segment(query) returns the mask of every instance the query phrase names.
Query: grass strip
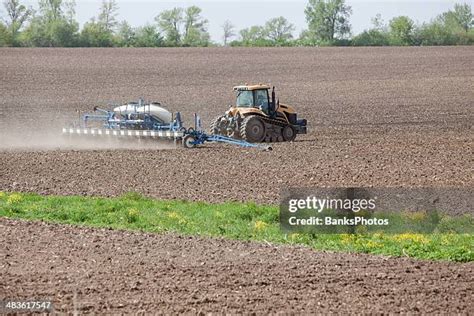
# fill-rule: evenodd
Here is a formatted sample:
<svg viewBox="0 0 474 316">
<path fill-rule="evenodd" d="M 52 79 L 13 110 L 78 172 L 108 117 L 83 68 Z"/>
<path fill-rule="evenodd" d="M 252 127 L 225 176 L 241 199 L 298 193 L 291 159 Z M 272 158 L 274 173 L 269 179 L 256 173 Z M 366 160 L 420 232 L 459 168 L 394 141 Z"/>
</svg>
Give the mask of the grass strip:
<svg viewBox="0 0 474 316">
<path fill-rule="evenodd" d="M 444 260 L 459 262 L 467 262 L 474 261 L 474 236 L 470 234 L 386 234 L 380 233 L 366 234 L 284 234 L 279 228 L 279 210 L 277 206 L 258 205 L 254 203 L 230 203 L 215 204 L 177 200 L 157 200 L 144 197 L 136 193 L 130 193 L 114 198 L 71 196 L 44 196 L 28 193 L 10 193 L 0 192 L 0 216 L 4 217 L 88 226 L 91 227 L 136 230 L 157 233 L 171 232 L 186 235 L 210 236 L 241 240 L 265 241 L 273 243 L 306 245 L 314 249 L 323 250 L 366 253 L 395 256 L 406 256 L 419 259 Z"/>
</svg>

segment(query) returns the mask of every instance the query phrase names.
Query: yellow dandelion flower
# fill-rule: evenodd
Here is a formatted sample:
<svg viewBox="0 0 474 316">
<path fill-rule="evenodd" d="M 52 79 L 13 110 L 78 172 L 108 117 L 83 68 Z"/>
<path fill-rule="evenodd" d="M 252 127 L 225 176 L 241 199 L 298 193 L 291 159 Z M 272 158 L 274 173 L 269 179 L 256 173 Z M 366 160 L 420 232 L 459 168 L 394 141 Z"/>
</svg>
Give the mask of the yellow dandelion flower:
<svg viewBox="0 0 474 316">
<path fill-rule="evenodd" d="M 420 243 L 426 243 L 429 241 L 426 237 L 421 234 L 408 233 L 404 233 L 404 234 L 395 235 L 393 238 L 395 241 L 402 242 L 406 241 Z"/>
<path fill-rule="evenodd" d="M 136 208 L 132 208 L 128 210 L 128 215 L 131 216 L 138 216 L 139 214 L 139 210 L 135 209 Z"/>
<path fill-rule="evenodd" d="M 378 248 L 380 247 L 380 243 L 370 240 L 366 243 L 365 247 L 366 246 L 368 248 L 375 249 L 373 248 Z"/>
<path fill-rule="evenodd" d="M 268 225 L 268 224 L 262 221 L 256 221 L 254 225 L 254 228 L 257 230 L 261 230 L 265 229 Z"/>
<path fill-rule="evenodd" d="M 349 234 L 341 234 L 341 242 L 344 244 L 352 244 L 355 240 L 355 235 Z"/>
<path fill-rule="evenodd" d="M 377 239 L 383 238 L 384 234 L 383 236 L 383 233 L 379 232 L 375 233 L 374 232 L 373 237 Z"/>
<path fill-rule="evenodd" d="M 426 219 L 427 215 L 428 214 L 424 211 L 416 211 L 418 212 L 413 212 L 409 213 L 409 218 L 415 221 L 421 221 Z"/>
<path fill-rule="evenodd" d="M 299 238 L 301 234 L 297 233 L 293 233 L 289 235 L 290 239 L 294 241 L 295 240 Z"/>
<path fill-rule="evenodd" d="M 9 195 L 7 200 L 7 204 L 9 205 L 16 204 L 22 201 L 22 197 L 21 194 L 16 193 L 12 193 L 14 194 Z"/>
<path fill-rule="evenodd" d="M 167 217 L 171 219 L 180 220 L 181 218 L 181 216 L 176 212 L 175 211 L 168 213 Z"/>
<path fill-rule="evenodd" d="M 134 208 L 130 208 L 127 213 L 127 221 L 130 223 L 136 222 L 138 219 L 140 214 L 139 210 L 138 210 Z"/>
</svg>

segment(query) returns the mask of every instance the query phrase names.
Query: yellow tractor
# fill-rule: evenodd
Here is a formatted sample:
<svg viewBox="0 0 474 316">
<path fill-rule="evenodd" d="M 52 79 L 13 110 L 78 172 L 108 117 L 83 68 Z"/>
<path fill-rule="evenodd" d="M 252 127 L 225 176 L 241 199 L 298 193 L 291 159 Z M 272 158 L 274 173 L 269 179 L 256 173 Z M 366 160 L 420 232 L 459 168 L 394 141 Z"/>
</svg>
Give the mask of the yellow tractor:
<svg viewBox="0 0 474 316">
<path fill-rule="evenodd" d="M 231 106 L 229 110 L 223 115 L 215 118 L 210 127 L 210 133 L 214 135 L 223 135 L 238 139 L 242 139 L 252 143 L 267 142 L 272 142 L 293 141 L 297 134 L 306 134 L 307 128 L 307 123 L 305 119 L 298 119 L 295 109 L 291 106 L 279 103 L 275 97 L 275 87 L 272 88 L 268 85 L 259 84 L 257 85 L 244 85 L 233 87 L 237 95 L 235 105 Z M 272 89 L 271 96 L 268 91 Z"/>
</svg>

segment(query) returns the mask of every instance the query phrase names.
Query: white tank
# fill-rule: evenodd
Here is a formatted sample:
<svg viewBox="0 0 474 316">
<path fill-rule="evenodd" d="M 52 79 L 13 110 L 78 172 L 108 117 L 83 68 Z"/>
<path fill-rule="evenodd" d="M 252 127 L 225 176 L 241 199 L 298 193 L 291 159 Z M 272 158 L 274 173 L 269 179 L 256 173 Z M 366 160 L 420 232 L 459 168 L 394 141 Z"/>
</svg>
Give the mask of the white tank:
<svg viewBox="0 0 474 316">
<path fill-rule="evenodd" d="M 160 106 L 155 104 L 148 104 L 138 108 L 137 111 L 139 113 L 147 113 L 151 115 L 153 117 L 157 119 L 162 121 L 165 125 L 171 123 L 172 119 L 172 113 Z"/>
<path fill-rule="evenodd" d="M 147 113 L 153 117 L 161 121 L 165 124 L 171 123 L 172 119 L 172 113 L 160 106 L 156 104 L 148 104 L 140 106 L 138 104 L 130 103 L 129 104 L 120 106 L 113 109 L 114 113 L 123 115 L 127 115 L 133 113 L 140 113 L 138 114 Z"/>
<path fill-rule="evenodd" d="M 125 115 L 132 113 L 135 113 L 138 108 L 139 108 L 138 104 L 130 103 L 128 104 L 116 107 L 113 109 L 114 113 L 118 114 Z"/>
</svg>

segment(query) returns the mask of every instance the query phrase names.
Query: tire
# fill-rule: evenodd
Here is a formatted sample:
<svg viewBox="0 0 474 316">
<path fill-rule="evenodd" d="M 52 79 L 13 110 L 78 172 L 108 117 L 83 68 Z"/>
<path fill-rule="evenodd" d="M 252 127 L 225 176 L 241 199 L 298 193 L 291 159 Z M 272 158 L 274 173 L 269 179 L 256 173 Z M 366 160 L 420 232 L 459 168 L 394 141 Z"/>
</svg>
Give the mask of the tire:
<svg viewBox="0 0 474 316">
<path fill-rule="evenodd" d="M 282 133 L 283 140 L 287 142 L 292 141 L 296 138 L 296 132 L 294 128 L 292 126 L 288 125 L 283 128 Z"/>
<path fill-rule="evenodd" d="M 223 116 L 218 116 L 211 122 L 209 132 L 212 135 L 222 135 L 222 132 L 220 126 L 220 121 L 222 117 Z"/>
<path fill-rule="evenodd" d="M 257 116 L 254 115 L 252 116 L 245 117 L 241 125 L 240 134 L 241 138 L 249 142 L 254 143 L 260 143 L 265 139 L 266 133 L 265 125 L 263 121 Z"/>
<path fill-rule="evenodd" d="M 195 148 L 196 146 L 196 144 L 192 143 L 196 140 L 194 136 L 190 135 L 186 135 L 182 140 L 183 147 L 188 148 Z"/>
</svg>

